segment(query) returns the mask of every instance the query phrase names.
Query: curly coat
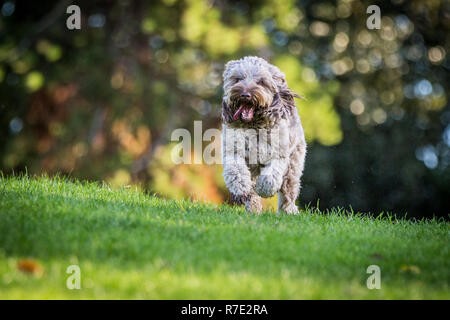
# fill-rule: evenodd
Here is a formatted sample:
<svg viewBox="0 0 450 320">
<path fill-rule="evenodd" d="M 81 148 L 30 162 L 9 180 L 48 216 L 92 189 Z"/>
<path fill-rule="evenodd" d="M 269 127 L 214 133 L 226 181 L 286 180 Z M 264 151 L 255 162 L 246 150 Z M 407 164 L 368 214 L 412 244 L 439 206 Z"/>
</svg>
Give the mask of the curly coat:
<svg viewBox="0 0 450 320">
<path fill-rule="evenodd" d="M 295 203 L 300 191 L 300 180 L 303 171 L 307 147 L 301 122 L 296 108 L 294 98 L 300 98 L 289 89 L 283 72 L 262 58 L 250 56 L 228 62 L 223 73 L 224 89 L 222 108 L 223 127 L 222 140 L 223 174 L 226 185 L 230 192 L 232 202 L 245 205 L 247 211 L 258 213 L 262 210 L 261 197 L 270 197 L 278 193 L 278 210 L 290 214 L 298 214 L 298 208 Z M 258 161 L 250 161 L 256 157 Z"/>
</svg>

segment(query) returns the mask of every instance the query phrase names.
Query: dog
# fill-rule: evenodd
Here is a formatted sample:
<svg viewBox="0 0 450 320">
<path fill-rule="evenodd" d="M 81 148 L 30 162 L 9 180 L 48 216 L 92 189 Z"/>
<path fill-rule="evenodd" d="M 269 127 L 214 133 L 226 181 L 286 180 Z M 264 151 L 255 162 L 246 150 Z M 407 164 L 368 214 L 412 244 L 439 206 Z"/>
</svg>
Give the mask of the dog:
<svg viewBox="0 0 450 320">
<path fill-rule="evenodd" d="M 300 191 L 300 180 L 303 172 L 307 146 L 301 122 L 295 104 L 294 98 L 302 98 L 288 88 L 284 73 L 277 67 L 259 57 L 248 56 L 238 60 L 234 60 L 227 62 L 223 75 L 223 88 L 224 92 L 222 104 L 222 148 L 223 176 L 227 187 L 231 195 L 230 199 L 232 203 L 245 205 L 247 211 L 257 213 L 262 211 L 261 197 L 266 198 L 271 197 L 278 193 L 278 212 L 284 212 L 288 214 L 298 214 L 298 208 L 295 203 Z"/>
</svg>

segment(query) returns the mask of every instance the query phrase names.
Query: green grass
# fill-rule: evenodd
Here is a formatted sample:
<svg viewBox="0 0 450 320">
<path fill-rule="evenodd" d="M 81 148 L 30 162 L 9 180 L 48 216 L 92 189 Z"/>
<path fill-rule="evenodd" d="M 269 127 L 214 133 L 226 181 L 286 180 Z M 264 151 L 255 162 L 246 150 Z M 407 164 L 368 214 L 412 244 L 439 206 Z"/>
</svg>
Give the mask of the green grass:
<svg viewBox="0 0 450 320">
<path fill-rule="evenodd" d="M 417 222 L 387 217 L 375 219 L 339 210 L 323 213 L 317 210 L 307 210 L 296 216 L 276 215 L 270 212 L 254 216 L 237 207 L 209 205 L 197 202 L 164 200 L 129 189 L 112 190 L 106 185 L 72 181 L 59 177 L 54 178 L 0 177 L 0 299 L 78 299 L 82 298 L 209 299 L 390 299 L 449 299 L 450 262 L 449 251 L 449 222 L 433 220 Z M 66 267 L 75 263 L 81 267 L 81 290 L 67 290 L 66 285 Z M 381 290 L 370 290 L 366 288 L 367 267 L 374 264 L 381 268 Z M 43 273 L 28 274 L 19 270 L 17 266 L 22 259 L 31 259 L 42 266 Z"/>
</svg>

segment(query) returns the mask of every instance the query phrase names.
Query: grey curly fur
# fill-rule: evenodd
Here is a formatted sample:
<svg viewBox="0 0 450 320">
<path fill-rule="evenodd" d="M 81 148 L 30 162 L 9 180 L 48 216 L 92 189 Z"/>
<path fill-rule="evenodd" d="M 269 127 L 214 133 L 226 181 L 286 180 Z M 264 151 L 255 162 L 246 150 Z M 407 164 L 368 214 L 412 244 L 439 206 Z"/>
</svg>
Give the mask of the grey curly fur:
<svg viewBox="0 0 450 320">
<path fill-rule="evenodd" d="M 262 58 L 249 56 L 238 60 L 234 60 L 227 63 L 223 74 L 224 86 L 224 94 L 222 106 L 223 129 L 222 134 L 222 140 L 223 174 L 226 185 L 231 194 L 231 201 L 236 203 L 245 205 L 247 211 L 258 213 L 262 210 L 261 197 L 271 197 L 278 193 L 278 210 L 290 214 L 299 213 L 295 202 L 300 190 L 300 179 L 302 175 L 307 147 L 302 126 L 295 105 L 294 99 L 299 97 L 289 89 L 283 72 Z M 258 134 L 262 129 L 269 134 L 265 137 Z M 257 162 L 249 161 L 257 154 Z M 240 112 L 242 104 L 246 113 Z"/>
</svg>

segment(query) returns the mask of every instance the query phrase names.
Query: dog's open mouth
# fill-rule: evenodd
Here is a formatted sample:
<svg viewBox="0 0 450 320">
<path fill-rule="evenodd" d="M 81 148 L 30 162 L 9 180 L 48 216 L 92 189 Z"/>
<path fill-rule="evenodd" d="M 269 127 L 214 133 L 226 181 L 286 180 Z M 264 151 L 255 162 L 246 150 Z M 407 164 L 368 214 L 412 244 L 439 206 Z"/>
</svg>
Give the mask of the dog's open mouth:
<svg viewBox="0 0 450 320">
<path fill-rule="evenodd" d="M 235 120 L 237 120 L 240 116 L 241 118 L 241 119 L 247 122 L 252 120 L 254 113 L 255 108 L 252 105 L 243 103 L 245 104 L 241 104 L 237 111 L 234 113 L 233 118 Z"/>
</svg>

